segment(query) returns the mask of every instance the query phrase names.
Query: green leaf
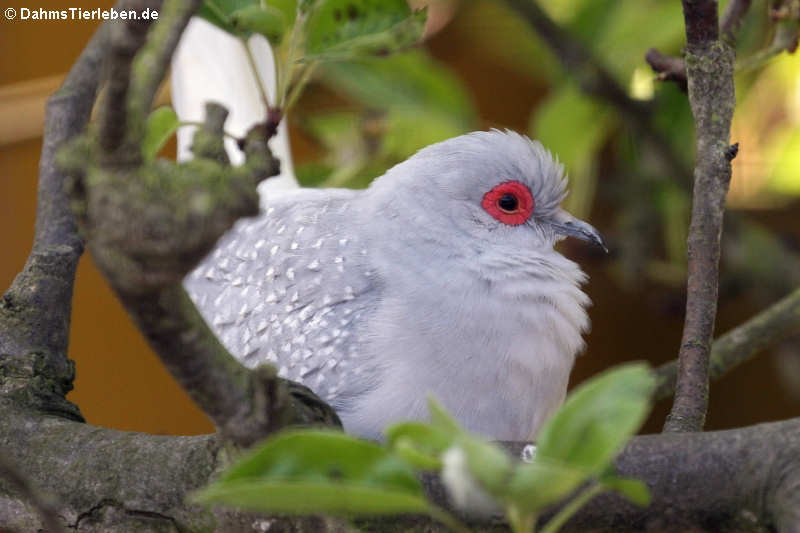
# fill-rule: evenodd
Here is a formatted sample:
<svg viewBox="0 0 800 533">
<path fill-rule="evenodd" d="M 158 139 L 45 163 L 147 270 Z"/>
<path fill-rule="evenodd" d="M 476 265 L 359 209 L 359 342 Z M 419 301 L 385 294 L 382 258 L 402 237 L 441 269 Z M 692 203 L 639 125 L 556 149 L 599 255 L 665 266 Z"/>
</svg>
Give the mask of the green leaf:
<svg viewBox="0 0 800 533">
<path fill-rule="evenodd" d="M 369 55 L 384 55 L 415 44 L 423 33 L 426 17 L 426 10 L 412 13 L 405 0 L 384 0 L 377 2 L 370 0 L 327 0 L 314 6 L 305 25 L 306 39 L 306 54 L 308 58 L 337 59 Z"/>
<path fill-rule="evenodd" d="M 646 484 L 640 480 L 631 478 L 623 478 L 615 476 L 606 476 L 601 478 L 599 482 L 605 487 L 621 494 L 634 503 L 640 506 L 648 506 L 651 500 L 651 494 Z"/>
<path fill-rule="evenodd" d="M 585 382 L 571 393 L 562 407 L 545 425 L 537 439 L 537 458 L 556 460 L 591 474 L 600 473 L 607 467 L 629 437 L 637 431 L 650 410 L 650 399 L 656 383 L 653 373 L 645 363 L 632 363 L 615 368 Z"/>
<path fill-rule="evenodd" d="M 452 446 L 457 446 L 465 452 L 467 466 L 472 476 L 484 489 L 493 494 L 498 494 L 510 475 L 512 468 L 512 462 L 507 453 L 497 445 L 486 441 L 465 431 L 451 415 L 432 396 L 428 400 L 430 417 L 432 422 L 431 426 L 436 432 L 429 437 L 431 443 L 435 438 L 440 440 L 432 443 L 439 447 L 440 454 L 444 449 L 445 439 L 450 438 Z M 409 430 L 406 435 L 412 434 Z"/>
<path fill-rule="evenodd" d="M 265 0 L 264 5 L 279 10 L 285 18 L 287 26 L 290 27 L 294 25 L 296 20 L 298 9 L 298 0 Z"/>
<path fill-rule="evenodd" d="M 251 509 L 273 512 L 300 513 L 309 511 L 345 513 L 377 513 L 422 512 L 427 509 L 419 481 L 407 464 L 376 444 L 363 441 L 337 432 L 323 431 L 293 431 L 279 434 L 238 462 L 215 483 L 195 494 L 195 500 L 207 503 L 220 502 Z"/>
<path fill-rule="evenodd" d="M 339 432 L 315 430 L 285 432 L 267 441 L 261 447 L 239 462 L 220 479 L 224 482 L 248 478 L 307 480 L 356 480 L 364 483 L 413 490 L 420 489 L 419 482 L 405 465 L 390 455 L 385 449 L 374 443 L 361 440 Z"/>
<path fill-rule="evenodd" d="M 279 44 L 288 28 L 289 24 L 283 12 L 275 7 L 267 6 L 251 5 L 233 12 L 230 16 L 230 23 L 234 30 L 237 34 L 246 35 L 253 33 L 257 33 L 263 35 L 273 45 Z"/>
<path fill-rule="evenodd" d="M 437 471 L 441 469 L 443 464 L 438 454 L 427 453 L 418 447 L 417 443 L 406 437 L 401 437 L 393 444 L 392 448 L 393 452 L 415 468 L 420 470 Z"/>
<path fill-rule="evenodd" d="M 416 467 L 425 470 L 439 470 L 441 466 L 440 455 L 452 445 L 454 438 L 453 434 L 431 425 L 419 422 L 406 422 L 390 426 L 386 431 L 387 444 L 390 449 Z"/>
<path fill-rule="evenodd" d="M 538 511 L 564 498 L 576 489 L 588 476 L 587 472 L 564 464 L 559 462 L 541 458 L 537 455 L 536 459 L 531 463 L 522 464 L 517 467 L 507 485 L 505 495 L 505 499 L 514 503 L 518 508 L 528 511 Z"/>
<path fill-rule="evenodd" d="M 499 495 L 505 493 L 505 486 L 512 472 L 513 467 L 510 456 L 501 448 L 497 445 L 463 432 L 456 441 L 456 445 L 465 451 L 467 466 L 474 479 L 488 492 L 493 495 Z"/>
<path fill-rule="evenodd" d="M 242 36 L 242 33 L 238 31 L 233 25 L 231 21 L 231 15 L 235 12 L 247 7 L 260 6 L 259 0 L 206 0 L 197 12 L 197 15 L 226 31 L 234 35 Z"/>
<path fill-rule="evenodd" d="M 196 14 L 201 17 L 230 33 L 236 36 L 245 38 L 254 33 L 264 35 L 274 45 L 279 44 L 283 36 L 295 22 L 297 13 L 297 0 L 206 0 Z"/>
<path fill-rule="evenodd" d="M 430 396 L 428 398 L 428 405 L 429 413 L 432 425 L 443 432 L 457 436 L 465 434 L 465 432 L 458 423 L 434 397 Z"/>
<path fill-rule="evenodd" d="M 468 92 L 460 81 L 453 73 L 422 50 L 414 50 L 384 58 L 362 58 L 354 61 L 323 64 L 322 73 L 325 80 L 350 96 L 369 106 L 380 108 L 407 109 L 422 112 L 435 109 L 467 127 L 473 127 L 476 113 Z"/>
<path fill-rule="evenodd" d="M 143 156 L 146 161 L 152 161 L 170 138 L 175 132 L 179 126 L 179 120 L 174 110 L 168 106 L 163 106 L 152 111 L 148 117 L 145 126 L 145 135 L 142 141 L 142 152 Z"/>
<path fill-rule="evenodd" d="M 222 503 L 239 508 L 272 513 L 305 514 L 311 513 L 366 514 L 426 513 L 429 507 L 423 496 L 400 490 L 386 489 L 345 482 L 273 482 L 257 480 L 243 480 L 223 485 L 213 485 L 194 494 L 192 499 L 199 503 Z"/>
</svg>

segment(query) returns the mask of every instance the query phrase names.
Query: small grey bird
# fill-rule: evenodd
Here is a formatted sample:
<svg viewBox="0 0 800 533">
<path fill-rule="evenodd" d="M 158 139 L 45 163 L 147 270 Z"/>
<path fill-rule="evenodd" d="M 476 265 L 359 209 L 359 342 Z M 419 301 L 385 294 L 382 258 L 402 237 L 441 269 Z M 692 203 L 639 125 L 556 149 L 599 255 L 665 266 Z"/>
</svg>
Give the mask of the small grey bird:
<svg viewBox="0 0 800 533">
<path fill-rule="evenodd" d="M 426 396 L 431 393 L 470 430 L 494 439 L 529 439 L 564 399 L 569 375 L 589 324 L 585 309 L 590 300 L 579 287 L 587 278 L 577 265 L 552 249 L 557 241 L 570 236 L 604 245 L 596 229 L 559 208 L 567 190 L 563 168 L 541 144 L 513 132 L 473 132 L 427 147 L 374 181 L 367 190 L 317 189 L 278 190 L 267 197 L 260 216 L 240 221 L 184 282 L 191 297 L 225 346 L 247 366 L 274 363 L 282 376 L 304 383 L 337 410 L 348 432 L 378 440 L 384 427 L 395 421 L 427 418 Z"/>
</svg>

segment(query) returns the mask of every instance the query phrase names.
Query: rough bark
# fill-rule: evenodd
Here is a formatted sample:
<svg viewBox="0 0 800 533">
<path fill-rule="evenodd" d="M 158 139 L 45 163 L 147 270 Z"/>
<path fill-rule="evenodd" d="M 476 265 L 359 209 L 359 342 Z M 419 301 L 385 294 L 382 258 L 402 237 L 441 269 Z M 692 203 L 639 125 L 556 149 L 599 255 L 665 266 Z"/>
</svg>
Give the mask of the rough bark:
<svg viewBox="0 0 800 533">
<path fill-rule="evenodd" d="M 67 357 L 74 277 L 84 246 L 83 240 L 78 234 L 64 189 L 65 174 L 56 164 L 56 154 L 65 142 L 85 130 L 100 81 L 100 72 L 107 40 L 107 26 L 103 25 L 94 35 L 71 69 L 58 91 L 49 98 L 47 103 L 43 145 L 39 168 L 35 240 L 25 265 L 0 300 L 0 394 L 6 397 L 17 397 L 24 404 L 45 412 L 58 413 L 76 420 L 83 420 L 78 407 L 65 399 L 66 392 L 71 391 L 75 365 Z"/>
<path fill-rule="evenodd" d="M 37 491 L 53 503 L 63 525 L 79 532 L 260 531 L 261 524 L 271 523 L 270 531 L 346 531 L 345 523 L 313 518 L 266 518 L 251 514 L 204 508 L 186 503 L 186 495 L 209 481 L 228 462 L 229 453 L 217 436 L 173 437 L 119 432 L 3 406 L 5 422 L 0 429 L 0 447 L 28 478 Z M 648 484 L 654 498 L 649 508 L 640 508 L 612 494 L 598 496 L 567 524 L 565 531 L 679 531 L 700 528 L 709 531 L 765 531 L 773 527 L 782 532 L 796 531 L 800 524 L 800 418 L 721 432 L 649 435 L 633 438 L 615 463 L 621 475 L 641 478 Z M 24 533 L 43 526 L 38 511 L 11 489 L 7 481 L 0 479 L 0 521 L 7 527 Z M 421 516 L 359 521 L 370 531 L 444 531 L 443 527 Z M 436 478 L 426 478 L 427 491 L 443 505 L 444 491 Z M 500 521 L 489 523 L 471 520 L 478 530 L 506 530 Z M 509 444 L 508 448 L 518 454 L 523 444 Z"/>
<path fill-rule="evenodd" d="M 683 0 L 683 6 L 687 40 L 686 58 L 689 101 L 695 121 L 696 137 L 696 155 L 691 220 L 687 245 L 688 269 L 686 314 L 678 361 L 678 375 L 674 402 L 664 427 L 664 431 L 697 431 L 703 429 L 708 403 L 708 369 L 718 298 L 720 246 L 725 199 L 731 176 L 731 161 L 736 154 L 729 144 L 731 122 L 735 105 L 733 76 L 735 51 L 728 42 L 719 38 L 716 0 Z"/>
</svg>

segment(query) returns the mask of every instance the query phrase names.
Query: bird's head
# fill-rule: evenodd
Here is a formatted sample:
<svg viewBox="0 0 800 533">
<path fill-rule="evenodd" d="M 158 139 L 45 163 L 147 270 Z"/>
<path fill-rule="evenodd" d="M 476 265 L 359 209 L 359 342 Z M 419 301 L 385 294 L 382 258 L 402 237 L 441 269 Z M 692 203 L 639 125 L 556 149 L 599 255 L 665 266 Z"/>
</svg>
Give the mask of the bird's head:
<svg viewBox="0 0 800 533">
<path fill-rule="evenodd" d="M 406 161 L 394 167 L 373 185 L 375 192 L 384 198 L 383 204 L 390 214 L 418 227 L 443 228 L 451 232 L 456 229 L 482 242 L 502 243 L 523 249 L 550 249 L 558 241 L 566 237 L 575 237 L 605 247 L 599 232 L 589 224 L 576 218 L 559 206 L 566 195 L 566 182 L 563 166 L 538 142 L 511 131 L 490 130 L 470 133 L 426 147 Z"/>
</svg>

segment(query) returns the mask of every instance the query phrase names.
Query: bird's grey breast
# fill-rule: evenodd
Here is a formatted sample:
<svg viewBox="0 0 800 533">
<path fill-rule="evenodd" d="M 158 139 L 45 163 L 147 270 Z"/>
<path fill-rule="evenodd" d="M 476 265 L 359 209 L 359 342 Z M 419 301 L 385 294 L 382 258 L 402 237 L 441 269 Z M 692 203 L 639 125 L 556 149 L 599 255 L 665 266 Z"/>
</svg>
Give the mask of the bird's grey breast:
<svg viewBox="0 0 800 533">
<path fill-rule="evenodd" d="M 369 251 L 358 230 L 357 211 L 352 205 L 360 193 L 355 191 L 303 189 L 291 192 L 276 193 L 267 198 L 258 217 L 242 220 L 222 238 L 215 249 L 186 279 L 184 284 L 204 318 L 228 349 L 248 367 L 268 362 L 276 365 L 281 376 L 304 383 L 337 409 L 346 409 L 353 398 L 374 387 L 375 373 L 364 354 L 360 352 L 363 319 L 377 306 L 380 285 L 369 263 Z"/>
</svg>

